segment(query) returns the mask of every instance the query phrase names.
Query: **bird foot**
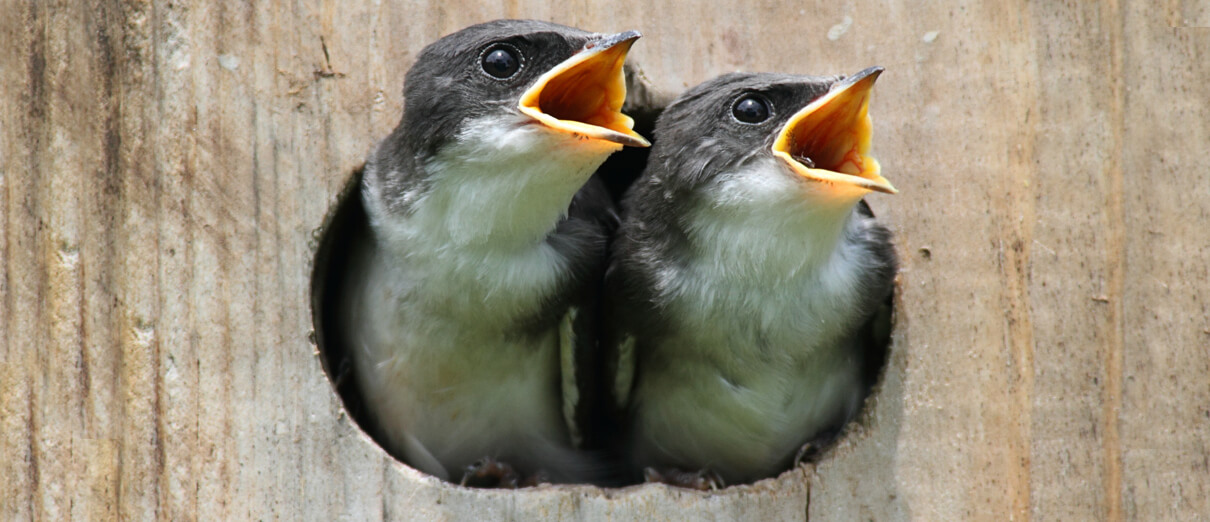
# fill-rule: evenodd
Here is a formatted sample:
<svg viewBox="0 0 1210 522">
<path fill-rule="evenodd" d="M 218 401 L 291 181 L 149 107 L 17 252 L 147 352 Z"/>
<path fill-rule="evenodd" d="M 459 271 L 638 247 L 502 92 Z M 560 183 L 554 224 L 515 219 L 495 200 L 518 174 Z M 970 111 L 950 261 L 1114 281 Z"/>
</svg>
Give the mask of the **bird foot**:
<svg viewBox="0 0 1210 522">
<path fill-rule="evenodd" d="M 679 487 L 704 491 L 713 491 L 726 487 L 723 479 L 715 472 L 705 469 L 694 472 L 673 468 L 665 468 L 659 469 L 647 466 L 644 470 L 644 478 L 646 483 L 661 483 Z"/>
<path fill-rule="evenodd" d="M 807 442 L 800 447 L 795 456 L 793 462 L 793 467 L 797 468 L 798 467 L 805 462 L 813 462 L 819 457 L 822 452 L 820 447 L 811 442 Z"/>
<path fill-rule="evenodd" d="M 494 489 L 512 489 L 535 486 L 550 482 L 545 472 L 541 471 L 525 478 L 509 464 L 490 457 L 485 458 L 466 468 L 459 484 L 463 486 Z"/>
<path fill-rule="evenodd" d="M 802 445 L 795 455 L 793 462 L 793 467 L 797 467 L 805 462 L 815 462 L 821 457 L 825 450 L 831 447 L 839 437 L 842 432 L 840 428 L 827 430 Z"/>
</svg>

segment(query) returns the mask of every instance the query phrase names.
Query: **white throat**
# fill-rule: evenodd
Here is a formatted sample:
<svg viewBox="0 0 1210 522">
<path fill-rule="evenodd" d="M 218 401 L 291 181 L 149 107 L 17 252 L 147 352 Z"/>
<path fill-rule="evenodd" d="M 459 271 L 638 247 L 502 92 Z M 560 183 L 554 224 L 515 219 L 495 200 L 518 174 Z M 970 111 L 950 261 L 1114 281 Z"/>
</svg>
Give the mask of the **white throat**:
<svg viewBox="0 0 1210 522">
<path fill-rule="evenodd" d="M 857 225 L 849 220 L 857 199 L 841 199 L 815 183 L 804 183 L 778 170 L 785 169 L 773 159 L 744 169 L 731 176 L 691 211 L 689 236 L 702 249 L 703 259 L 713 259 L 722 271 L 758 275 L 771 284 L 777 284 L 815 270 L 821 270 L 844 254 L 841 243 L 846 227 Z"/>
<path fill-rule="evenodd" d="M 426 165 L 427 184 L 418 184 L 403 196 L 408 212 L 387 209 L 376 173 L 366 170 L 365 201 L 384 261 L 384 266 L 399 295 L 450 316 L 482 317 L 488 310 L 508 310 L 490 316 L 505 321 L 535 310 L 570 268 L 566 260 L 545 240 L 564 216 L 575 193 L 618 145 L 598 140 L 579 140 L 519 114 L 467 122 L 457 139 Z"/>
<path fill-rule="evenodd" d="M 606 158 L 622 146 L 601 140 L 583 140 L 549 128 L 524 115 L 518 113 L 467 121 L 457 139 L 424 165 L 430 182 L 409 197 L 413 211 L 408 215 L 389 214 L 375 202 L 380 200 L 374 186 L 370 186 L 370 211 L 376 230 L 390 242 L 414 245 L 420 240 L 435 248 L 484 246 L 493 249 L 531 246 L 543 240 L 564 216 L 574 195 Z"/>
<path fill-rule="evenodd" d="M 864 245 L 844 240 L 847 228 L 871 226 L 869 221 L 852 216 L 856 201 L 839 201 L 823 187 L 813 187 L 774 169 L 782 166 L 764 162 L 737 172 L 687 209 L 687 233 L 694 253 L 691 264 L 667 266 L 667 272 L 657 279 L 657 290 L 687 323 L 683 327 L 699 332 L 704 338 L 724 336 L 724 332 L 747 331 L 749 325 L 757 325 L 771 336 L 770 342 L 792 344 L 806 338 L 822 340 L 841 334 L 851 321 L 848 312 L 859 295 L 862 275 L 874 260 Z M 739 340 L 712 341 L 724 350 Z"/>
</svg>

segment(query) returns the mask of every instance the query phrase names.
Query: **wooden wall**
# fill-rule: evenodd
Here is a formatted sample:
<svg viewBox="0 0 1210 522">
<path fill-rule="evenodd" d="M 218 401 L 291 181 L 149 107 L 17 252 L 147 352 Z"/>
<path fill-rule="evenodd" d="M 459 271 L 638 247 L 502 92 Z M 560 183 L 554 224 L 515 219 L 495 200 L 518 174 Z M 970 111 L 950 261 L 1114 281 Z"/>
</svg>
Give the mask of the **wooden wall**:
<svg viewBox="0 0 1210 522">
<path fill-rule="evenodd" d="M 483 5 L 461 0 L 238 2 L 0 0 L 0 260 L 0 519 L 346 519 L 479 517 L 859 519 L 1196 519 L 1210 513 L 1210 6 L 1197 0 L 1076 2 L 926 2 L 851 0 L 843 2 L 513 1 Z M 799 469 L 772 481 L 706 496 L 651 485 L 607 492 L 590 487 L 480 492 L 446 486 L 391 461 L 344 416 L 309 340 L 308 278 L 316 227 L 365 154 L 399 119 L 402 76 L 423 44 L 470 23 L 501 17 L 537 17 L 601 31 L 642 30 L 632 56 L 659 90 L 671 94 L 717 74 L 739 69 L 831 74 L 885 65 L 872 105 L 875 151 L 901 195 L 870 197 L 874 210 L 894 229 L 903 263 L 897 322 L 888 373 L 863 425 L 815 469 Z"/>
</svg>

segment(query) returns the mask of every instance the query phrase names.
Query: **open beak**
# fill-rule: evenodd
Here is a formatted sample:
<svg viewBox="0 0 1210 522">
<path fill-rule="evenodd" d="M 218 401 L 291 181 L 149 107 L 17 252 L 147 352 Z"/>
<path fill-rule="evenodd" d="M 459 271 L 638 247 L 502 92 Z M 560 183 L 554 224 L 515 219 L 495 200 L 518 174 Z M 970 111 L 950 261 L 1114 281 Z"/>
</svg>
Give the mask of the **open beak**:
<svg viewBox="0 0 1210 522">
<path fill-rule="evenodd" d="M 805 178 L 842 187 L 854 188 L 862 193 L 873 191 L 896 194 L 897 190 L 880 173 L 880 166 L 876 159 L 868 155 L 872 132 L 872 123 L 868 113 L 869 98 L 876 79 L 884 69 L 880 67 L 871 67 L 834 84 L 828 93 L 806 106 L 791 117 L 779 134 L 773 145 L 773 154 L 786 161 L 794 171 Z"/>
<path fill-rule="evenodd" d="M 633 43 L 642 35 L 634 30 L 593 40 L 585 48 L 541 76 L 520 98 L 519 109 L 550 128 L 591 139 L 598 139 L 636 147 L 647 147 L 651 144 L 633 129 L 633 120 L 620 112 L 626 96 L 626 87 L 623 66 L 627 54 Z"/>
</svg>

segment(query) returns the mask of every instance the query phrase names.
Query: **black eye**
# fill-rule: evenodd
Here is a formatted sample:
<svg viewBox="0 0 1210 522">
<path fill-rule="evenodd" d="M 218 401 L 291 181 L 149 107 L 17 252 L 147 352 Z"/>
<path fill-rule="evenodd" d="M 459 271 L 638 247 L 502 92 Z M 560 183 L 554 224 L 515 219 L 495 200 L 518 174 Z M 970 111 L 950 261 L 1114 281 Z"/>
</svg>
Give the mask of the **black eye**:
<svg viewBox="0 0 1210 522">
<path fill-rule="evenodd" d="M 735 118 L 740 122 L 753 124 L 762 122 L 769 118 L 770 114 L 770 108 L 768 102 L 762 97 L 755 95 L 745 95 L 738 100 L 734 105 L 732 111 Z"/>
<path fill-rule="evenodd" d="M 485 72 L 495 78 L 504 79 L 513 76 L 519 69 L 521 64 L 517 52 L 513 49 L 501 46 L 490 49 L 483 55 L 481 66 Z"/>
</svg>

